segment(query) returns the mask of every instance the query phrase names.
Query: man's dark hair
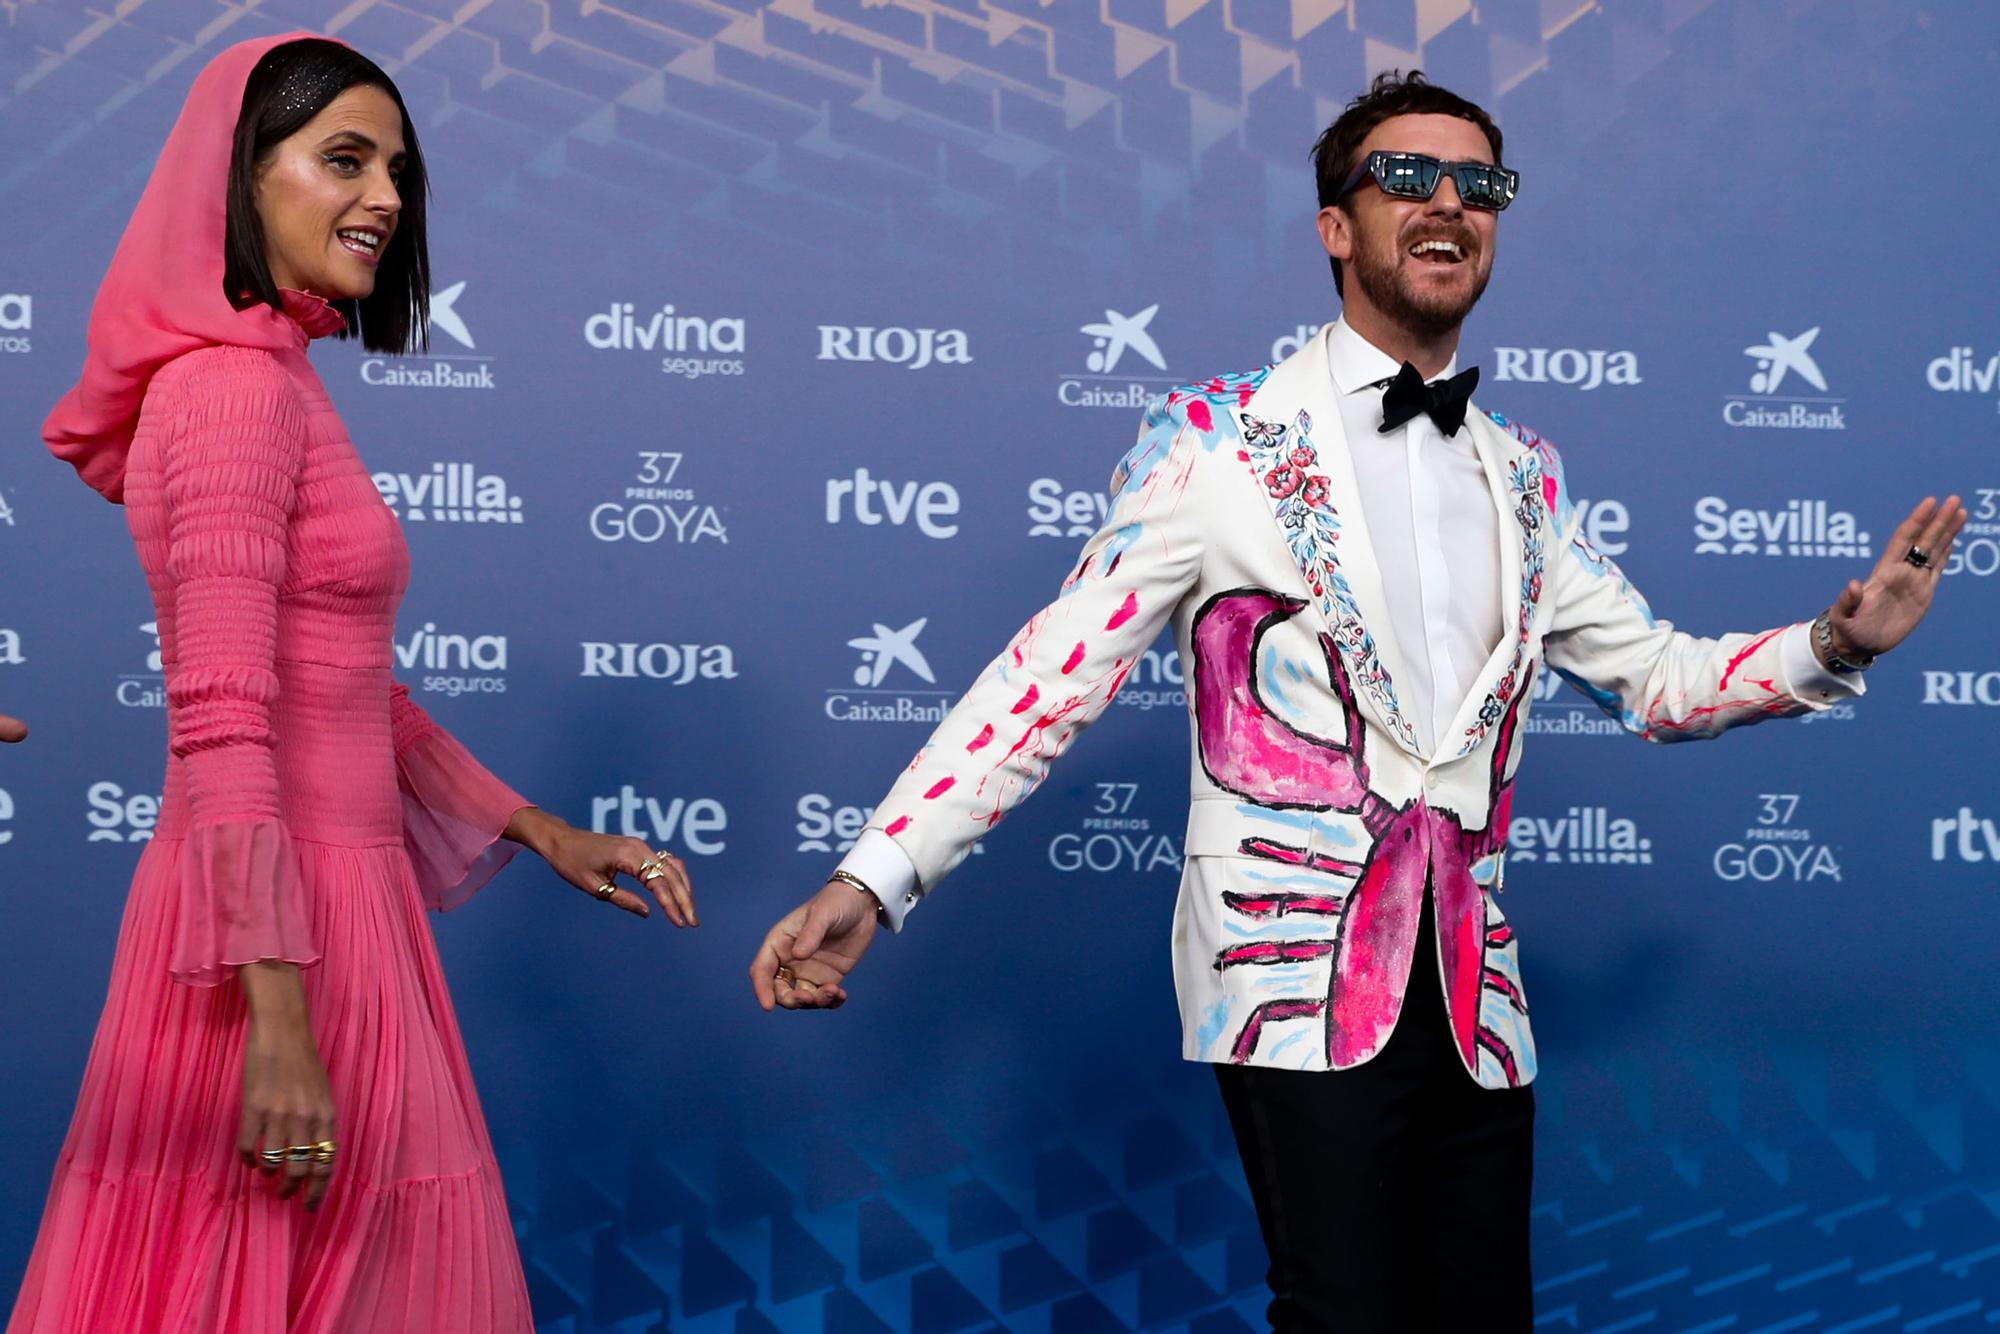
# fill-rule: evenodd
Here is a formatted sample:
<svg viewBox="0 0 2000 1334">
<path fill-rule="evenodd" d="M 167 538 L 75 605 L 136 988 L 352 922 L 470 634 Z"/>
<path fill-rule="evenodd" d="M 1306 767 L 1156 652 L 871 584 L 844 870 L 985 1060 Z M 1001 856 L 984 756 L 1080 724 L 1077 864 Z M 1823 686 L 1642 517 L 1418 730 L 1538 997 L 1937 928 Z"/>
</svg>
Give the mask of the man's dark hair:
<svg viewBox="0 0 2000 1334">
<path fill-rule="evenodd" d="M 1339 191 L 1358 164 L 1360 146 L 1377 126 L 1391 117 L 1420 114 L 1448 115 L 1471 122 L 1483 132 L 1491 148 L 1493 165 L 1502 165 L 1502 133 L 1486 111 L 1476 104 L 1426 80 L 1420 70 L 1391 70 L 1378 74 L 1367 91 L 1350 102 L 1337 119 L 1319 137 L 1312 150 L 1320 208 L 1346 204 Z M 1339 261 L 1330 259 L 1337 292 L 1344 296 Z"/>
<path fill-rule="evenodd" d="M 425 218 L 428 183 L 424 162 L 407 108 L 390 77 L 371 60 L 341 43 L 312 37 L 278 45 L 265 54 L 248 78 L 234 137 L 228 182 L 224 280 L 226 296 L 239 308 L 260 303 L 282 311 L 282 298 L 267 263 L 265 234 L 256 203 L 257 171 L 267 155 L 351 87 L 368 86 L 382 89 L 401 110 L 405 156 L 397 185 L 402 203 L 396 227 L 382 255 L 373 292 L 364 299 L 331 302 L 347 321 L 341 337 L 358 336 L 370 351 L 401 353 L 426 345 L 430 289 Z"/>
</svg>

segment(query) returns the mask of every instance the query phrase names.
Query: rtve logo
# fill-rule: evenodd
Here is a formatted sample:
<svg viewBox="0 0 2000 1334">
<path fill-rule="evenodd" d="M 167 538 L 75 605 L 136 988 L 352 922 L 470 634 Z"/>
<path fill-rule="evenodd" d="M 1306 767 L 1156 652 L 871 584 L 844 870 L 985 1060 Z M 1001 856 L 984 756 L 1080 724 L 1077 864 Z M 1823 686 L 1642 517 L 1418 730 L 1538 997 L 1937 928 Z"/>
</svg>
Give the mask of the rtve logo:
<svg viewBox="0 0 2000 1334">
<path fill-rule="evenodd" d="M 623 784 L 615 795 L 594 797 L 591 802 L 591 827 L 595 832 L 616 834 L 640 839 L 655 848 L 665 848 L 677 842 L 693 854 L 707 856 L 724 852 L 727 843 L 719 835 L 726 833 L 729 821 L 725 807 L 714 798 L 670 798 L 664 805 L 653 796 L 643 796 L 630 784 Z"/>
<path fill-rule="evenodd" d="M 1642 383 L 1635 352 L 1627 351 L 1608 351 L 1599 349 L 1495 347 L 1495 380 L 1508 382 L 1555 383 L 1590 391 L 1603 385 L 1626 386 Z"/>
<path fill-rule="evenodd" d="M 965 330 L 953 329 L 819 325 L 820 344 L 817 359 L 822 361 L 877 362 L 900 366 L 908 370 L 920 370 L 936 364 L 968 364 L 973 360 Z"/>
<path fill-rule="evenodd" d="M 1931 856 L 1933 861 L 1961 860 L 1972 864 L 1983 861 L 2000 862 L 2000 831 L 1994 819 L 1977 817 L 1971 808 L 1962 806 L 1954 816 L 1932 819 Z"/>
<path fill-rule="evenodd" d="M 957 535 L 960 525 L 942 521 L 960 513 L 960 495 L 948 482 L 896 483 L 873 477 L 865 467 L 856 469 L 852 479 L 830 479 L 826 486 L 826 523 L 840 525 L 850 507 L 854 521 L 871 527 L 885 523 L 900 527 L 914 519 L 916 527 L 927 537 L 943 540 Z"/>
</svg>

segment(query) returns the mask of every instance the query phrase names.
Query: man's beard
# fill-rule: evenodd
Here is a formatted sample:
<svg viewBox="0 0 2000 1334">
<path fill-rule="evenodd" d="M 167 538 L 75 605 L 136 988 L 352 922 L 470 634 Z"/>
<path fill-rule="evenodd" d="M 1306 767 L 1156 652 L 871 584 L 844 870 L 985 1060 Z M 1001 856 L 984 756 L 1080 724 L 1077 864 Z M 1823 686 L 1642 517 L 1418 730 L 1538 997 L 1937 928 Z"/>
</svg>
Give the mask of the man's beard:
<svg viewBox="0 0 2000 1334">
<path fill-rule="evenodd" d="M 1385 252 L 1362 242 L 1357 231 L 1352 277 L 1371 304 L 1395 325 L 1422 339 L 1436 339 L 1457 329 L 1482 295 L 1491 276 L 1489 268 L 1463 297 L 1427 292 L 1415 293 L 1400 278 L 1398 260 L 1406 246 L 1434 237 L 1457 241 L 1470 256 L 1473 245 L 1469 234 L 1433 232 L 1400 240 L 1395 248 Z M 1461 263 L 1476 263 L 1471 257 Z"/>
</svg>

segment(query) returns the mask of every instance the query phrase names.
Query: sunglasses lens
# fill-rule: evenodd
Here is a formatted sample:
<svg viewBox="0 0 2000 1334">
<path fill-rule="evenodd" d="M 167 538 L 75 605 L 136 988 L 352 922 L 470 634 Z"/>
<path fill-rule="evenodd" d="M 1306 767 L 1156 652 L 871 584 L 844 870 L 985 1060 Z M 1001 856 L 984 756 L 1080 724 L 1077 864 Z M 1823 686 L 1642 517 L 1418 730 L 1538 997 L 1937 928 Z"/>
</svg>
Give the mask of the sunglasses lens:
<svg viewBox="0 0 2000 1334">
<path fill-rule="evenodd" d="M 1425 156 L 1408 154 L 1382 154 L 1376 174 L 1379 187 L 1384 193 L 1400 197 L 1426 199 L 1434 193 L 1439 178 L 1441 165 L 1437 160 Z"/>
<path fill-rule="evenodd" d="M 1513 197 L 1513 191 L 1508 174 L 1499 169 L 1472 164 L 1462 164 L 1456 170 L 1456 183 L 1463 202 L 1469 206 L 1494 211 L 1504 209 Z"/>
</svg>

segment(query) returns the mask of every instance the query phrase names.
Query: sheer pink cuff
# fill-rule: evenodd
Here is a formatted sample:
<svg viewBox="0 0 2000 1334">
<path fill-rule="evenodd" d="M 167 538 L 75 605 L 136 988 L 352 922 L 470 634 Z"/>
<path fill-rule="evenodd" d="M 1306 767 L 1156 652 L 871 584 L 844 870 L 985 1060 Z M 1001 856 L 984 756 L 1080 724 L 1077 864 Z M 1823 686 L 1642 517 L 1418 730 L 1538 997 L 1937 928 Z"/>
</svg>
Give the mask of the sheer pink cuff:
<svg viewBox="0 0 2000 1334">
<path fill-rule="evenodd" d="M 180 855 L 181 901 L 169 971 L 175 981 L 212 987 L 244 964 L 271 960 L 309 966 L 321 958 L 310 932 L 312 902 L 288 833 L 274 818 L 255 821 L 198 826 L 189 832 Z"/>
<path fill-rule="evenodd" d="M 433 911 L 448 911 L 472 896 L 505 865 L 520 848 L 500 837 L 516 812 L 532 804 L 486 770 L 448 733 L 436 728 L 399 751 L 396 760 L 403 801 L 404 837 L 420 894 Z"/>
</svg>

